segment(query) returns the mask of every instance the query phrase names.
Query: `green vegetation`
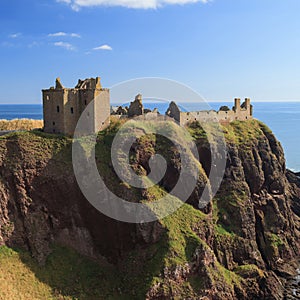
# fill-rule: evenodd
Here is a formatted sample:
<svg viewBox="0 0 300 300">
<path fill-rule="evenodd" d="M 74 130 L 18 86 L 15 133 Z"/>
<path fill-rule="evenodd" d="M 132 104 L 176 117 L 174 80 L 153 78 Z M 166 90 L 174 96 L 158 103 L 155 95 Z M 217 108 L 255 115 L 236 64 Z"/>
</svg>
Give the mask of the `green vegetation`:
<svg viewBox="0 0 300 300">
<path fill-rule="evenodd" d="M 236 288 L 234 287 L 241 288 L 241 286 L 242 278 L 234 272 L 230 271 L 223 266 L 218 262 L 216 262 L 216 269 L 210 268 L 210 273 L 212 277 L 212 280 L 216 282 L 222 282 L 228 286 L 232 289 Z"/>
<path fill-rule="evenodd" d="M 266 236 L 267 240 L 269 241 L 270 245 L 277 248 L 281 246 L 284 246 L 285 243 L 279 235 L 272 233 L 267 233 Z"/>
<path fill-rule="evenodd" d="M 191 206 L 187 204 L 183 204 L 181 208 L 171 215 L 163 219 L 161 222 L 166 231 L 163 238 L 157 246 L 156 259 L 156 271 L 152 270 L 152 276 L 146 278 L 152 278 L 151 283 L 146 285 L 145 288 L 159 283 L 166 288 L 163 278 L 160 276 L 162 269 L 167 269 L 170 273 L 179 267 L 184 268 L 186 264 L 192 261 L 194 257 L 197 248 L 201 249 L 201 253 L 205 252 L 213 254 L 211 249 L 199 236 L 209 225 L 209 217 Z M 234 273 L 229 271 L 215 260 L 214 267 L 208 267 L 206 271 L 211 280 L 219 284 L 222 283 L 232 289 L 236 286 L 240 288 L 241 282 L 241 278 Z M 172 289 L 180 289 L 180 295 L 184 295 L 188 291 L 187 295 L 191 295 L 204 288 L 205 284 L 203 277 L 194 274 L 188 277 L 187 282 L 179 286 L 168 286 Z M 159 197 L 162 195 L 154 188 L 155 197 Z M 227 232 L 223 229 L 223 233 L 231 237 L 233 235 Z M 148 267 L 144 265 L 144 272 L 147 272 Z M 168 295 L 167 291 L 164 292 Z"/>
<path fill-rule="evenodd" d="M 200 230 L 204 223 L 206 216 L 189 205 L 185 204 L 172 215 L 165 218 L 162 222 L 167 229 L 168 239 L 169 253 L 165 259 L 165 266 L 182 265 L 190 261 L 197 247 L 204 242 L 196 235 L 195 231 Z"/>
<path fill-rule="evenodd" d="M 71 139 L 61 135 L 56 135 L 44 133 L 35 129 L 34 131 L 30 131 L 14 132 L 0 137 L 0 148 L 7 152 L 7 160 L 10 160 L 11 163 L 19 164 L 22 157 L 15 157 L 17 154 L 17 152 L 22 152 L 25 156 L 27 152 L 30 153 L 32 157 L 37 160 L 46 159 L 54 159 L 57 161 L 65 163 L 71 163 Z M 11 145 L 15 148 L 10 149 L 9 145 Z"/>
<path fill-rule="evenodd" d="M 262 123 L 256 120 L 251 120 L 247 121 L 237 121 L 224 125 L 223 124 L 223 129 L 225 136 L 226 140 L 239 146 L 246 146 L 250 144 L 254 141 L 259 139 L 264 136 L 264 131 L 263 133 L 262 127 Z M 267 125 L 263 125 L 266 129 Z"/>
<path fill-rule="evenodd" d="M 233 233 L 228 231 L 226 231 L 228 230 L 224 228 L 222 224 L 218 224 L 216 225 L 215 226 L 215 233 L 218 235 L 223 236 L 221 235 L 233 236 Z"/>
<path fill-rule="evenodd" d="M 66 248 L 54 247 L 53 252 L 47 259 L 45 266 L 39 266 L 33 258 L 26 252 L 18 250 L 13 250 L 3 246 L 0 249 L 0 288 L 1 292 L 0 299 L 10 300 L 19 299 L 78 299 L 119 299 L 117 290 L 118 284 L 118 278 L 111 268 L 101 266 L 81 256 L 74 251 Z"/>
<path fill-rule="evenodd" d="M 261 270 L 255 265 L 241 265 L 243 266 L 239 266 L 234 270 L 236 274 L 237 274 L 244 278 L 260 278 L 264 277 L 264 272 Z"/>
<path fill-rule="evenodd" d="M 102 178 L 105 182 L 107 187 L 112 191 L 119 197 L 127 197 L 129 201 L 136 202 L 141 199 L 141 193 L 140 189 L 135 188 L 126 183 L 122 182 L 115 172 L 112 166 L 111 155 L 111 149 L 114 138 L 116 134 L 120 128 L 125 122 L 121 120 L 114 120 L 108 128 L 98 134 L 97 141 L 95 148 L 95 153 L 97 166 Z"/>
<path fill-rule="evenodd" d="M 240 190 L 223 190 L 227 187 L 225 185 L 219 194 L 213 199 L 213 216 L 215 227 L 216 233 L 219 235 L 223 235 L 227 234 L 232 235 L 236 234 L 239 235 L 241 230 L 240 221 L 238 217 L 239 215 L 238 211 L 243 209 L 245 201 L 249 198 L 246 192 L 242 190 L 244 188 L 240 186 Z"/>
<path fill-rule="evenodd" d="M 164 218 L 161 222 L 163 232 L 159 242 L 147 247 L 147 249 L 139 249 L 132 252 L 122 264 L 124 266 L 123 273 L 123 284 L 125 291 L 138 299 L 144 299 L 146 293 L 150 287 L 160 284 L 164 290 L 163 293 L 168 294 L 170 286 L 168 288 L 162 275 L 165 269 L 172 273 L 178 267 L 184 267 L 187 263 L 191 261 L 195 251 L 198 246 L 205 244 L 199 237 L 196 232 L 201 232 L 206 222 L 206 216 L 201 212 L 186 204 L 182 204 L 180 200 L 174 198 L 173 201 L 180 202 L 181 207 L 173 214 Z M 147 200 L 143 200 L 146 204 L 161 198 L 167 193 L 157 186 L 147 189 Z M 200 286 L 203 285 L 203 279 L 196 277 L 190 284 L 188 280 L 182 287 L 172 287 L 177 289 L 180 288 L 193 291 L 193 286 L 196 285 L 196 280 L 200 281 Z M 210 248 L 206 245 L 207 249 Z"/>
<path fill-rule="evenodd" d="M 214 233 L 217 243 L 230 242 L 238 236 L 241 227 L 238 219 L 234 217 L 238 209 L 243 209 L 249 191 L 243 186 L 238 186 L 232 191 L 224 188 L 213 201 L 213 217 L 204 214 L 190 205 L 184 204 L 173 214 L 165 218 L 158 224 L 161 236 L 158 242 L 146 247 L 141 246 L 130 253 L 117 266 L 104 265 L 91 261 L 68 249 L 55 246 L 44 267 L 38 266 L 27 252 L 8 249 L 4 247 L 0 247 L 0 289 L 5 300 L 18 299 L 143 299 L 151 287 L 156 286 L 167 299 L 171 291 L 176 291 L 187 298 L 206 288 L 208 283 L 203 281 L 208 278 L 212 283 L 232 290 L 241 286 L 243 279 L 256 275 L 262 277 L 262 271 L 253 265 L 239 266 L 232 272 L 223 267 L 216 259 L 211 248 L 204 242 L 204 232 Z M 37 131 L 12 133 L 0 138 L 0 147 L 5 153 L 5 161 L 16 167 L 20 164 L 20 157 L 15 157 L 15 153 L 30 153 L 29 157 L 36 160 L 54 161 L 56 168 L 60 165 L 66 170 L 66 166 L 71 169 L 71 155 L 72 139 L 63 136 L 48 134 Z M 97 166 L 108 187 L 118 195 L 127 197 L 131 201 L 142 201 L 159 214 L 164 213 L 154 202 L 168 194 L 161 186 L 156 185 L 142 192 L 119 180 L 112 167 L 111 156 L 111 145 L 116 134 L 124 122 L 115 119 L 111 125 L 97 136 L 96 153 Z M 263 136 L 263 132 L 268 131 L 267 127 L 256 121 L 234 122 L 222 127 L 226 140 L 244 148 Z M 136 141 L 135 149 L 141 149 L 145 159 L 158 152 L 176 167 L 181 167 L 176 150 L 171 142 L 158 135 L 149 134 L 141 137 Z M 191 261 L 195 260 L 195 254 L 198 248 L 213 261 L 200 269 L 207 275 L 202 277 L 196 273 L 188 274 L 180 285 L 167 278 L 176 271 L 185 269 Z M 207 141 L 207 134 L 195 121 L 188 129 L 193 138 L 200 143 Z M 141 159 L 132 151 L 130 158 L 130 163 L 133 169 L 141 174 L 146 174 L 145 166 L 141 167 Z M 206 174 L 191 153 L 188 163 L 199 166 L 201 182 L 205 182 Z M 272 235 L 269 241 L 276 247 L 281 246 L 283 242 L 278 236 Z M 181 205 L 180 199 L 172 197 L 170 205 Z M 180 142 L 188 147 L 189 140 L 182 136 Z M 170 135 L 175 134 L 172 124 L 166 130 Z M 8 224 L 3 230 L 9 233 L 11 229 Z M 147 130 L 138 124 L 138 130 Z M 18 151 L 10 147 L 19 147 Z"/>
<path fill-rule="evenodd" d="M 272 234 L 272 240 L 275 246 L 280 247 L 278 246 L 282 246 L 284 245 L 284 241 L 280 238 L 281 237 L 275 234 Z"/>
<path fill-rule="evenodd" d="M 202 127 L 198 121 L 193 122 L 189 124 L 188 128 L 189 132 L 194 139 L 202 144 L 207 142 L 208 134 L 210 134 L 213 136 L 220 136 L 222 130 L 227 142 L 233 143 L 239 146 L 243 146 L 248 145 L 252 142 L 263 137 L 265 132 L 272 133 L 270 129 L 266 125 L 259 121 L 255 120 L 249 120 L 247 121 L 235 121 L 228 124 L 219 125 L 219 123 L 206 123 L 206 130 Z"/>
<path fill-rule="evenodd" d="M 199 142 L 207 141 L 207 134 L 204 129 L 203 129 L 198 121 L 196 121 L 191 123 L 190 123 L 188 127 L 189 132 L 194 139 Z"/>
<path fill-rule="evenodd" d="M 211 252 L 209 247 L 198 237 L 194 230 L 202 230 L 206 216 L 185 203 L 174 215 L 168 217 L 163 220 L 164 233 L 159 242 L 144 249 L 133 250 L 119 267 L 119 270 L 108 266 L 101 266 L 79 255 L 70 249 L 55 246 L 53 252 L 47 259 L 45 266 L 38 266 L 36 262 L 27 252 L 12 250 L 5 247 L 0 247 L 0 290 L 6 289 L 5 300 L 16 299 L 144 299 L 146 294 L 150 287 L 158 283 L 163 283 L 164 279 L 161 275 L 165 268 L 172 270 L 179 266 L 183 266 L 191 260 L 196 248 L 201 245 Z M 201 287 L 203 283 L 201 278 L 193 276 L 191 283 L 187 282 L 181 287 L 192 291 L 197 285 Z"/>
<path fill-rule="evenodd" d="M 201 251 L 213 252 L 198 235 L 207 225 L 207 216 L 188 205 L 184 204 L 177 212 L 162 221 L 163 230 L 160 241 L 144 249 L 140 248 L 133 251 L 121 263 L 118 268 L 107 265 L 100 265 L 83 257 L 72 250 L 56 246 L 46 262 L 45 266 L 38 266 L 36 262 L 27 252 L 12 250 L 5 247 L 0 247 L 0 290 L 6 289 L 5 300 L 18 299 L 144 299 L 147 292 L 152 286 L 160 284 L 164 293 L 168 296 L 169 288 L 177 290 L 182 295 L 191 295 L 204 287 L 205 283 L 203 277 L 192 274 L 182 285 L 166 282 L 162 275 L 164 271 L 173 272 L 178 268 L 184 268 L 192 259 L 196 249 L 200 247 Z M 239 283 L 239 278 L 216 262 L 216 267 L 207 269 L 210 277 L 216 282 L 222 282 L 230 287 Z"/>
</svg>

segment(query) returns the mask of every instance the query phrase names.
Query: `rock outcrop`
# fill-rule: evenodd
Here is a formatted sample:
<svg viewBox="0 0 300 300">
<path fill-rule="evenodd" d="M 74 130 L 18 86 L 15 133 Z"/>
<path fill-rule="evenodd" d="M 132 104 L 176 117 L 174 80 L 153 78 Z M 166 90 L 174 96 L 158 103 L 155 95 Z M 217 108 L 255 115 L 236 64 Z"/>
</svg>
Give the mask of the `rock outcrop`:
<svg viewBox="0 0 300 300">
<path fill-rule="evenodd" d="M 224 127 L 228 149 L 227 164 L 223 181 L 215 199 L 202 211 L 197 210 L 197 201 L 206 183 L 209 170 L 210 150 L 201 135 L 201 128 L 194 126 L 190 131 L 196 139 L 202 167 L 197 188 L 187 203 L 172 215 L 159 222 L 138 225 L 121 223 L 104 216 L 90 205 L 81 193 L 74 178 L 71 161 L 71 141 L 66 138 L 49 136 L 41 133 L 16 133 L 0 139 L 0 244 L 27 249 L 42 265 L 50 252 L 52 243 L 58 243 L 74 248 L 79 252 L 100 262 L 111 264 L 123 277 L 124 286 L 119 288 L 120 295 L 138 299 L 283 299 L 285 280 L 295 272 L 299 249 L 300 178 L 286 169 L 284 155 L 280 144 L 266 126 L 256 121 L 230 123 Z M 180 160 L 175 148 L 167 142 L 154 137 L 139 139 L 132 148 L 132 168 L 140 174 L 147 175 L 150 171 L 148 162 L 153 153 L 157 152 L 169 156 L 167 172 L 162 181 L 155 188 L 139 191 L 121 183 L 114 172 L 109 157 L 111 143 L 118 124 L 112 124 L 109 130 L 103 133 L 96 148 L 98 168 L 111 189 L 131 201 L 152 201 L 171 189 L 180 171 Z"/>
</svg>

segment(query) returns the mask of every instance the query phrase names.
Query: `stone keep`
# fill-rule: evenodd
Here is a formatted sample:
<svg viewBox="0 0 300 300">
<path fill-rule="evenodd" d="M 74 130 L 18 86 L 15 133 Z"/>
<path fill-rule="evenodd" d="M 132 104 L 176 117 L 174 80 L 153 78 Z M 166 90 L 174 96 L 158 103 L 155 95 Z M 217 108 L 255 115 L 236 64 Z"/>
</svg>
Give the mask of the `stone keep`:
<svg viewBox="0 0 300 300">
<path fill-rule="evenodd" d="M 77 123 L 82 113 L 89 104 L 95 99 L 93 109 L 94 115 L 91 116 L 95 132 L 105 129 L 110 124 L 110 96 L 109 89 L 101 88 L 100 77 L 82 80 L 79 80 L 75 88 L 65 88 L 61 83 L 59 78 L 57 78 L 55 87 L 42 91 L 43 95 L 44 130 L 45 132 L 52 133 L 60 133 L 68 135 L 73 135 Z"/>
</svg>

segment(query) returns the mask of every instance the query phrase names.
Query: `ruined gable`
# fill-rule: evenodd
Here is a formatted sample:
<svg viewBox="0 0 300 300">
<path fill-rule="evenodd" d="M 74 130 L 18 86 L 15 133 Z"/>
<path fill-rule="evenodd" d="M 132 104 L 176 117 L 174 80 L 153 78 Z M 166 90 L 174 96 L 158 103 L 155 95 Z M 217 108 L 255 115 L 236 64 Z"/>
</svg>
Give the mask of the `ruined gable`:
<svg viewBox="0 0 300 300">
<path fill-rule="evenodd" d="M 143 115 L 144 111 L 144 107 L 142 101 L 142 96 L 143 95 L 139 94 L 135 97 L 135 99 L 134 101 L 130 103 L 130 106 L 128 110 L 128 117 L 133 117 Z"/>
</svg>

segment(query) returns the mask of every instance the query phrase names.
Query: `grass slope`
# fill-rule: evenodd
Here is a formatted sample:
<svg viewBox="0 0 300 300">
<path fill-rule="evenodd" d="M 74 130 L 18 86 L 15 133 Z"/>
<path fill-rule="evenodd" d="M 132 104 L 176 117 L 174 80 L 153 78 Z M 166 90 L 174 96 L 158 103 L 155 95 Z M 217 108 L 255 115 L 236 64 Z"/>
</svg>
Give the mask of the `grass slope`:
<svg viewBox="0 0 300 300">
<path fill-rule="evenodd" d="M 118 286 L 116 277 L 113 270 L 102 267 L 84 257 L 69 249 L 55 246 L 53 252 L 48 258 L 45 266 L 39 266 L 33 258 L 27 252 L 19 250 L 13 250 L 3 246 L 0 249 L 0 300 L 54 299 L 119 299 L 114 293 L 114 289 Z"/>
</svg>

